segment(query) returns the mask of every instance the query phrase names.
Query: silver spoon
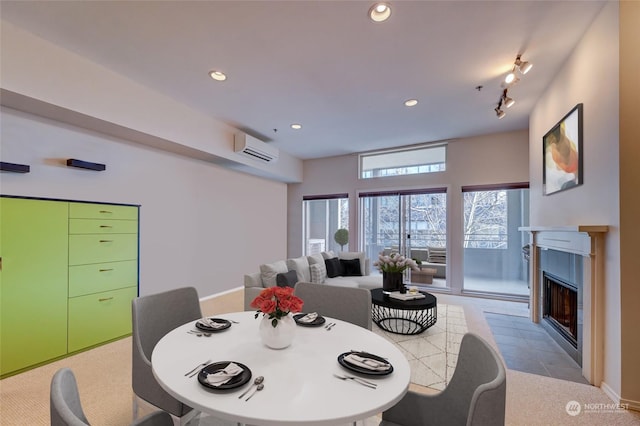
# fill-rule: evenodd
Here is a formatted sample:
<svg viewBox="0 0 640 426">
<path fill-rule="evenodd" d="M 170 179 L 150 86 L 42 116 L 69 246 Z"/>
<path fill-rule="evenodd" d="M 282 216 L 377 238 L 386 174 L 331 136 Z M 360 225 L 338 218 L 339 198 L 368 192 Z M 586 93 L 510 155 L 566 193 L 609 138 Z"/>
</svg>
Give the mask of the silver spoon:
<svg viewBox="0 0 640 426">
<path fill-rule="evenodd" d="M 262 384 L 259 384 L 251 395 L 249 395 L 245 401 L 248 401 L 256 392 L 260 391 L 264 388 L 264 384 L 260 383 Z"/>
<path fill-rule="evenodd" d="M 264 379 L 264 377 L 262 376 L 258 376 L 254 381 L 253 385 L 259 385 L 263 383 Z M 238 397 L 239 399 L 246 395 L 252 388 L 254 386 L 252 385 L 244 392 Z"/>
</svg>

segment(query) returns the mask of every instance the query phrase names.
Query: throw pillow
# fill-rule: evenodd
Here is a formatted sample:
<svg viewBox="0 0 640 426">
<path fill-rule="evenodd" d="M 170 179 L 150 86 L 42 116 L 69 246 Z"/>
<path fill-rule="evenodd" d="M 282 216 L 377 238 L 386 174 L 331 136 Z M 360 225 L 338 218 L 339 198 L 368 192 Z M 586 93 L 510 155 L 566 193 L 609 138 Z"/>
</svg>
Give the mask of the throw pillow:
<svg viewBox="0 0 640 426">
<path fill-rule="evenodd" d="M 342 271 L 341 270 L 341 265 L 339 260 L 336 256 L 335 258 L 329 259 L 325 259 L 325 264 L 328 278 L 333 278 L 341 275 Z"/>
<path fill-rule="evenodd" d="M 327 252 L 323 252 L 321 253 L 324 259 L 331 259 L 336 257 L 336 256 L 333 251 L 329 251 Z"/>
<path fill-rule="evenodd" d="M 307 256 L 307 258 L 309 262 L 310 268 L 314 265 L 318 265 L 319 266 L 321 271 L 322 277 L 320 282 L 325 282 L 325 281 L 327 277 L 327 272 L 326 268 L 325 261 L 321 254 L 319 254 L 321 253 L 313 255 Z M 315 282 L 313 280 L 313 274 L 311 282 Z M 310 270 L 311 274 L 314 272 Z"/>
<path fill-rule="evenodd" d="M 282 260 L 270 264 L 266 264 L 260 265 L 260 268 L 262 283 L 264 287 L 271 287 L 276 286 L 276 275 L 279 273 L 284 273 L 288 272 L 287 266 L 284 260 Z"/>
<path fill-rule="evenodd" d="M 311 278 L 311 282 L 317 284 L 321 284 L 325 282 L 326 274 L 326 268 L 324 264 L 320 265 L 321 264 L 311 264 L 310 267 Z"/>
<path fill-rule="evenodd" d="M 306 256 L 302 256 L 302 257 L 287 259 L 286 264 L 289 270 L 295 270 L 298 275 L 298 281 L 310 282 L 311 278 L 309 267 L 309 263 Z"/>
<path fill-rule="evenodd" d="M 277 286 L 282 287 L 295 287 L 295 285 L 298 281 L 298 276 L 295 270 L 292 270 L 285 273 L 278 273 L 276 276 L 276 280 Z"/>
<path fill-rule="evenodd" d="M 341 265 L 342 271 L 342 276 L 362 276 L 361 268 L 359 259 L 339 259 Z"/>
<path fill-rule="evenodd" d="M 360 266 L 362 275 L 366 275 L 370 272 L 367 270 L 366 257 L 366 253 L 361 251 L 357 252 L 340 252 L 338 255 L 339 259 L 343 259 L 347 260 L 354 259 L 360 259 Z"/>
</svg>

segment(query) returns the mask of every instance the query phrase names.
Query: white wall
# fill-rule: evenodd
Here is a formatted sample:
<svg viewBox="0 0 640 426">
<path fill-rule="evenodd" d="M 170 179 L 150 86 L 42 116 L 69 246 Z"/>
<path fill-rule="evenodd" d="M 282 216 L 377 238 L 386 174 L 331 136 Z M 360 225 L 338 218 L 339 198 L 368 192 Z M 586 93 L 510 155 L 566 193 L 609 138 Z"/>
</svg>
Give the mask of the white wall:
<svg viewBox="0 0 640 426">
<path fill-rule="evenodd" d="M 619 43 L 618 2 L 610 2 L 603 9 L 546 91 L 542 95 L 530 117 L 530 197 L 531 205 L 530 220 L 532 226 L 591 225 L 610 225 L 606 242 L 605 287 L 605 349 L 604 384 L 620 396 L 621 384 L 620 254 L 619 139 Z M 584 103 L 583 142 L 584 179 L 583 185 L 547 196 L 542 196 L 542 136 L 578 103 Z"/>
<path fill-rule="evenodd" d="M 528 132 L 524 130 L 454 140 L 449 142 L 447 154 L 447 170 L 443 172 L 415 175 L 359 180 L 358 175 L 358 155 L 350 155 L 304 161 L 303 184 L 289 184 L 288 209 L 289 220 L 288 229 L 288 257 L 296 257 L 302 254 L 302 200 L 305 195 L 322 195 L 347 192 L 349 197 L 350 225 L 350 250 L 357 249 L 359 236 L 353 230 L 358 230 L 357 215 L 357 192 L 362 191 L 388 189 L 448 187 L 448 264 L 461 267 L 450 267 L 447 274 L 447 284 L 458 291 L 462 285 L 463 274 L 462 267 L 462 186 L 499 183 L 528 182 Z"/>
<path fill-rule="evenodd" d="M 31 172 L 27 174 L 1 173 L 1 194 L 93 201 L 140 204 L 140 294 L 144 295 L 187 285 L 196 287 L 201 297 L 243 286 L 243 274 L 255 271 L 258 265 L 274 258 L 284 258 L 286 254 L 286 185 L 226 169 L 216 165 L 128 142 L 3 107 L 1 114 L 2 161 L 31 164 Z M 107 164 L 107 171 L 95 172 L 65 167 L 67 157 Z"/>
<path fill-rule="evenodd" d="M 6 21 L 0 21 L 1 41 L 0 81 L 2 89 L 18 96 L 2 95 L 2 105 L 53 118 L 42 111 L 51 112 L 49 107 L 53 105 L 65 113 L 55 112 L 57 120 L 96 130 L 95 126 L 99 124 L 101 133 L 112 128 L 121 134 L 122 128 L 141 134 L 140 141 L 157 146 L 172 144 L 178 149 L 182 148 L 197 151 L 203 155 L 215 156 L 245 171 L 287 182 L 299 182 L 302 174 L 302 161 L 282 151 L 277 163 L 264 163 L 253 160 L 234 152 L 233 145 L 233 135 L 237 130 L 225 124 L 134 81 L 105 68 L 60 46 L 55 45 Z M 29 100 L 36 100 L 44 105 L 40 105 Z M 29 102 L 29 109 L 22 107 Z"/>
</svg>

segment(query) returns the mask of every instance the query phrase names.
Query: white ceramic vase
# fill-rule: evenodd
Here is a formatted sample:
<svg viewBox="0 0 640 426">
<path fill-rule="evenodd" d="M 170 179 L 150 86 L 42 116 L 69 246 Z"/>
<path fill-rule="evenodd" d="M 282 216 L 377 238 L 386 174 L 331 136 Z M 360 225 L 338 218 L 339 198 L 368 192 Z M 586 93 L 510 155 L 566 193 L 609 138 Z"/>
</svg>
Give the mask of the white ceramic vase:
<svg viewBox="0 0 640 426">
<path fill-rule="evenodd" d="M 295 335 L 296 324 L 291 314 L 288 315 L 278 320 L 276 328 L 272 326 L 272 321 L 268 315 L 264 315 L 259 326 L 259 332 L 262 342 L 268 347 L 274 349 L 283 349 L 291 345 L 292 342 Z"/>
</svg>

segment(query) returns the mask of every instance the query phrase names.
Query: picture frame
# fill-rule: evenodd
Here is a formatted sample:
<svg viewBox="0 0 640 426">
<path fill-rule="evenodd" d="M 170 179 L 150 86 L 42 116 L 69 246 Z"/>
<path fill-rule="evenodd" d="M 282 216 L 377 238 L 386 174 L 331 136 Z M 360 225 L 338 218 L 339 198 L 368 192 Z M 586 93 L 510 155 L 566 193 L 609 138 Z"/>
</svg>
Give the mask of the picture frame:
<svg viewBox="0 0 640 426">
<path fill-rule="evenodd" d="M 549 195 L 581 185 L 583 181 L 583 104 L 579 103 L 543 136 L 543 195 Z"/>
</svg>

